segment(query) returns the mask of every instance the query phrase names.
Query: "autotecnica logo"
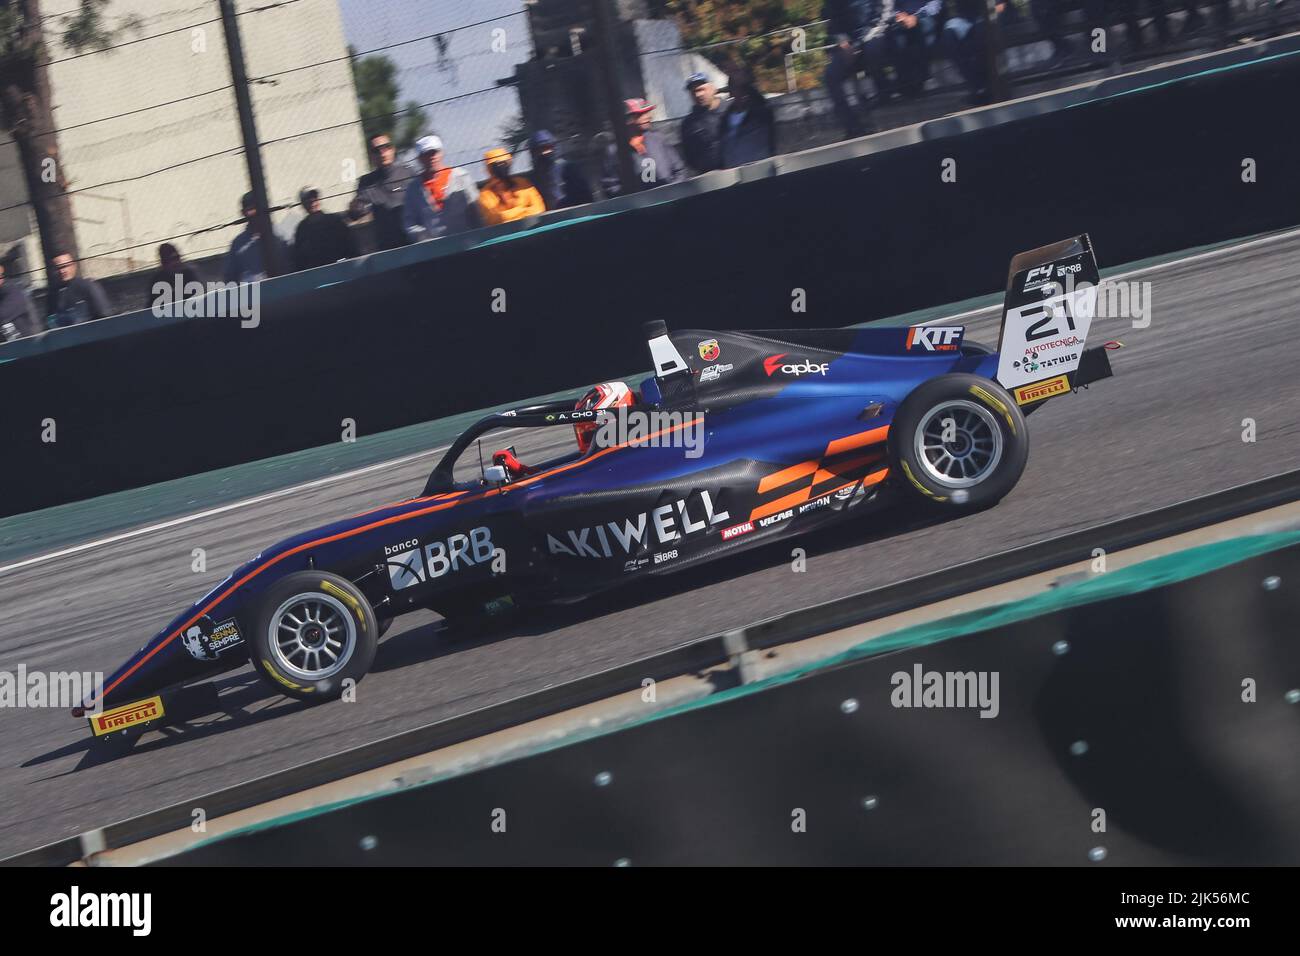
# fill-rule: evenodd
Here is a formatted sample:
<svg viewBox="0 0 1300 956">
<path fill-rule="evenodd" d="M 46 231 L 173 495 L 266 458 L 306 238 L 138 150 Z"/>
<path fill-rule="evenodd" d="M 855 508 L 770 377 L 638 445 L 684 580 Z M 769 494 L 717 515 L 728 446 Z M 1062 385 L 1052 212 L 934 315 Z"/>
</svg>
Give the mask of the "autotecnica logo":
<svg viewBox="0 0 1300 956">
<path fill-rule="evenodd" d="M 786 357 L 787 352 L 765 358 L 763 365 L 766 373 L 769 378 L 779 371 L 783 374 L 797 376 L 812 374 L 826 375 L 828 364 L 822 364 L 812 363 L 807 360 L 797 364 L 782 364 L 782 360 Z"/>
</svg>

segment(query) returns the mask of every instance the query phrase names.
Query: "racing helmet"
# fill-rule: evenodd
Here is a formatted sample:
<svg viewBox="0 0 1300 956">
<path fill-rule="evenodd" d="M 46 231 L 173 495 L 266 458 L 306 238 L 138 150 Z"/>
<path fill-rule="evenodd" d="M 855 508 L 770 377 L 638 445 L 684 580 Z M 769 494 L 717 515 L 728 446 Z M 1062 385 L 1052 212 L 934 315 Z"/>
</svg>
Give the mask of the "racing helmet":
<svg viewBox="0 0 1300 956">
<path fill-rule="evenodd" d="M 635 395 L 625 382 L 608 382 L 596 385 L 585 394 L 575 405 L 575 411 L 606 409 L 615 409 L 621 407 L 632 407 L 635 403 Z M 575 424 L 574 429 L 580 453 L 586 454 L 590 448 L 595 432 L 600 424 L 593 421 Z"/>
</svg>

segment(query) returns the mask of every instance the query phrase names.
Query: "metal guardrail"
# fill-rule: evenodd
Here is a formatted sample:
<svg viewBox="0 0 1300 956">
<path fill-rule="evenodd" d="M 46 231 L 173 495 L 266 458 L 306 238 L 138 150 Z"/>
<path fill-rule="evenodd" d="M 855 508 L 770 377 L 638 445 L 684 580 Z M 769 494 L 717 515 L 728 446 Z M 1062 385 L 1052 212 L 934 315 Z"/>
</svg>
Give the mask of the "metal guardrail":
<svg viewBox="0 0 1300 956">
<path fill-rule="evenodd" d="M 1293 471 L 1022 547 L 826 603 L 798 609 L 736 629 L 686 642 L 676 648 L 557 686 L 414 729 L 360 747 L 268 775 L 0 860 L 4 866 L 61 866 L 76 862 L 93 852 L 122 847 L 189 826 L 193 806 L 202 805 L 215 818 L 381 766 L 466 741 L 641 687 L 646 676 L 660 681 L 728 663 L 744 651 L 772 647 L 876 619 L 1090 558 L 1095 547 L 1114 552 L 1300 500 L 1300 470 Z"/>
</svg>

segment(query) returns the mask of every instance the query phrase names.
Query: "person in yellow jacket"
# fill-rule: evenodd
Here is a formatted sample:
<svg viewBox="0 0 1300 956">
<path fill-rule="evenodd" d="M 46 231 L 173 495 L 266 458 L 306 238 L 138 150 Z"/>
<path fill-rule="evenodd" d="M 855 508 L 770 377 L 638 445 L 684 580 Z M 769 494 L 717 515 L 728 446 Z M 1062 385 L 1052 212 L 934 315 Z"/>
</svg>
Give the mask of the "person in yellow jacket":
<svg viewBox="0 0 1300 956">
<path fill-rule="evenodd" d="M 480 191 L 479 200 L 480 213 L 484 226 L 514 221 L 547 211 L 544 202 L 538 190 L 524 178 L 510 175 L 512 156 L 506 149 L 495 148 L 487 151 L 484 157 L 489 173 L 489 178 Z"/>
</svg>

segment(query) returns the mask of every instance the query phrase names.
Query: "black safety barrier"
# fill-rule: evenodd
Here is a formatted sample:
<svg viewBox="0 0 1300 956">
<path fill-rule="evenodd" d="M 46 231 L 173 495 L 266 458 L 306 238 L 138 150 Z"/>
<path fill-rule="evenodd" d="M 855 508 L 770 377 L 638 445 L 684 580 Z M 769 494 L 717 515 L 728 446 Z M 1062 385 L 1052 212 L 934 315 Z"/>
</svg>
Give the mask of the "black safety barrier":
<svg viewBox="0 0 1300 956">
<path fill-rule="evenodd" d="M 1300 797 L 1289 783 L 1300 746 L 1300 649 L 1293 625 L 1300 608 L 1300 546 L 1291 546 L 1158 588 L 1063 610 L 982 632 L 854 660 L 521 759 L 200 845 L 165 862 L 190 865 L 668 864 L 769 864 L 1294 865 L 1300 861 Z M 969 675 L 963 702 L 948 674 Z M 931 696 L 932 674 L 943 678 L 944 695 Z"/>
<path fill-rule="evenodd" d="M 1300 221 L 1300 200 L 1291 175 L 1300 156 L 1300 125 L 1278 120 L 1278 95 L 1300 87 L 1300 55 L 1286 51 L 1225 69 L 1193 64 L 1196 76 L 1140 85 L 1145 73 L 1111 94 L 1111 80 L 1096 84 L 1090 100 L 1070 91 L 1056 95 L 1065 105 L 1038 114 L 1012 103 L 1025 117 L 965 132 L 962 116 L 933 122 L 922 140 L 908 130 L 886 135 L 907 144 L 815 166 L 802 154 L 738 171 L 730 185 L 683 196 L 664 190 L 670 201 L 631 208 L 622 200 L 563 217 L 553 228 L 506 231 L 449 256 L 415 247 L 267 283 L 257 328 L 243 328 L 237 319 L 153 320 L 145 314 L 122 317 L 134 334 L 87 333 L 87 342 L 69 347 L 18 342 L 0 356 L 1 514 L 11 514 L 337 441 L 350 420 L 362 435 L 627 373 L 647 365 L 639 332 L 643 320 L 721 329 L 848 325 L 1001 289 L 1012 254 L 1085 231 L 1093 236 L 1103 266 L 1291 225 Z"/>
</svg>

